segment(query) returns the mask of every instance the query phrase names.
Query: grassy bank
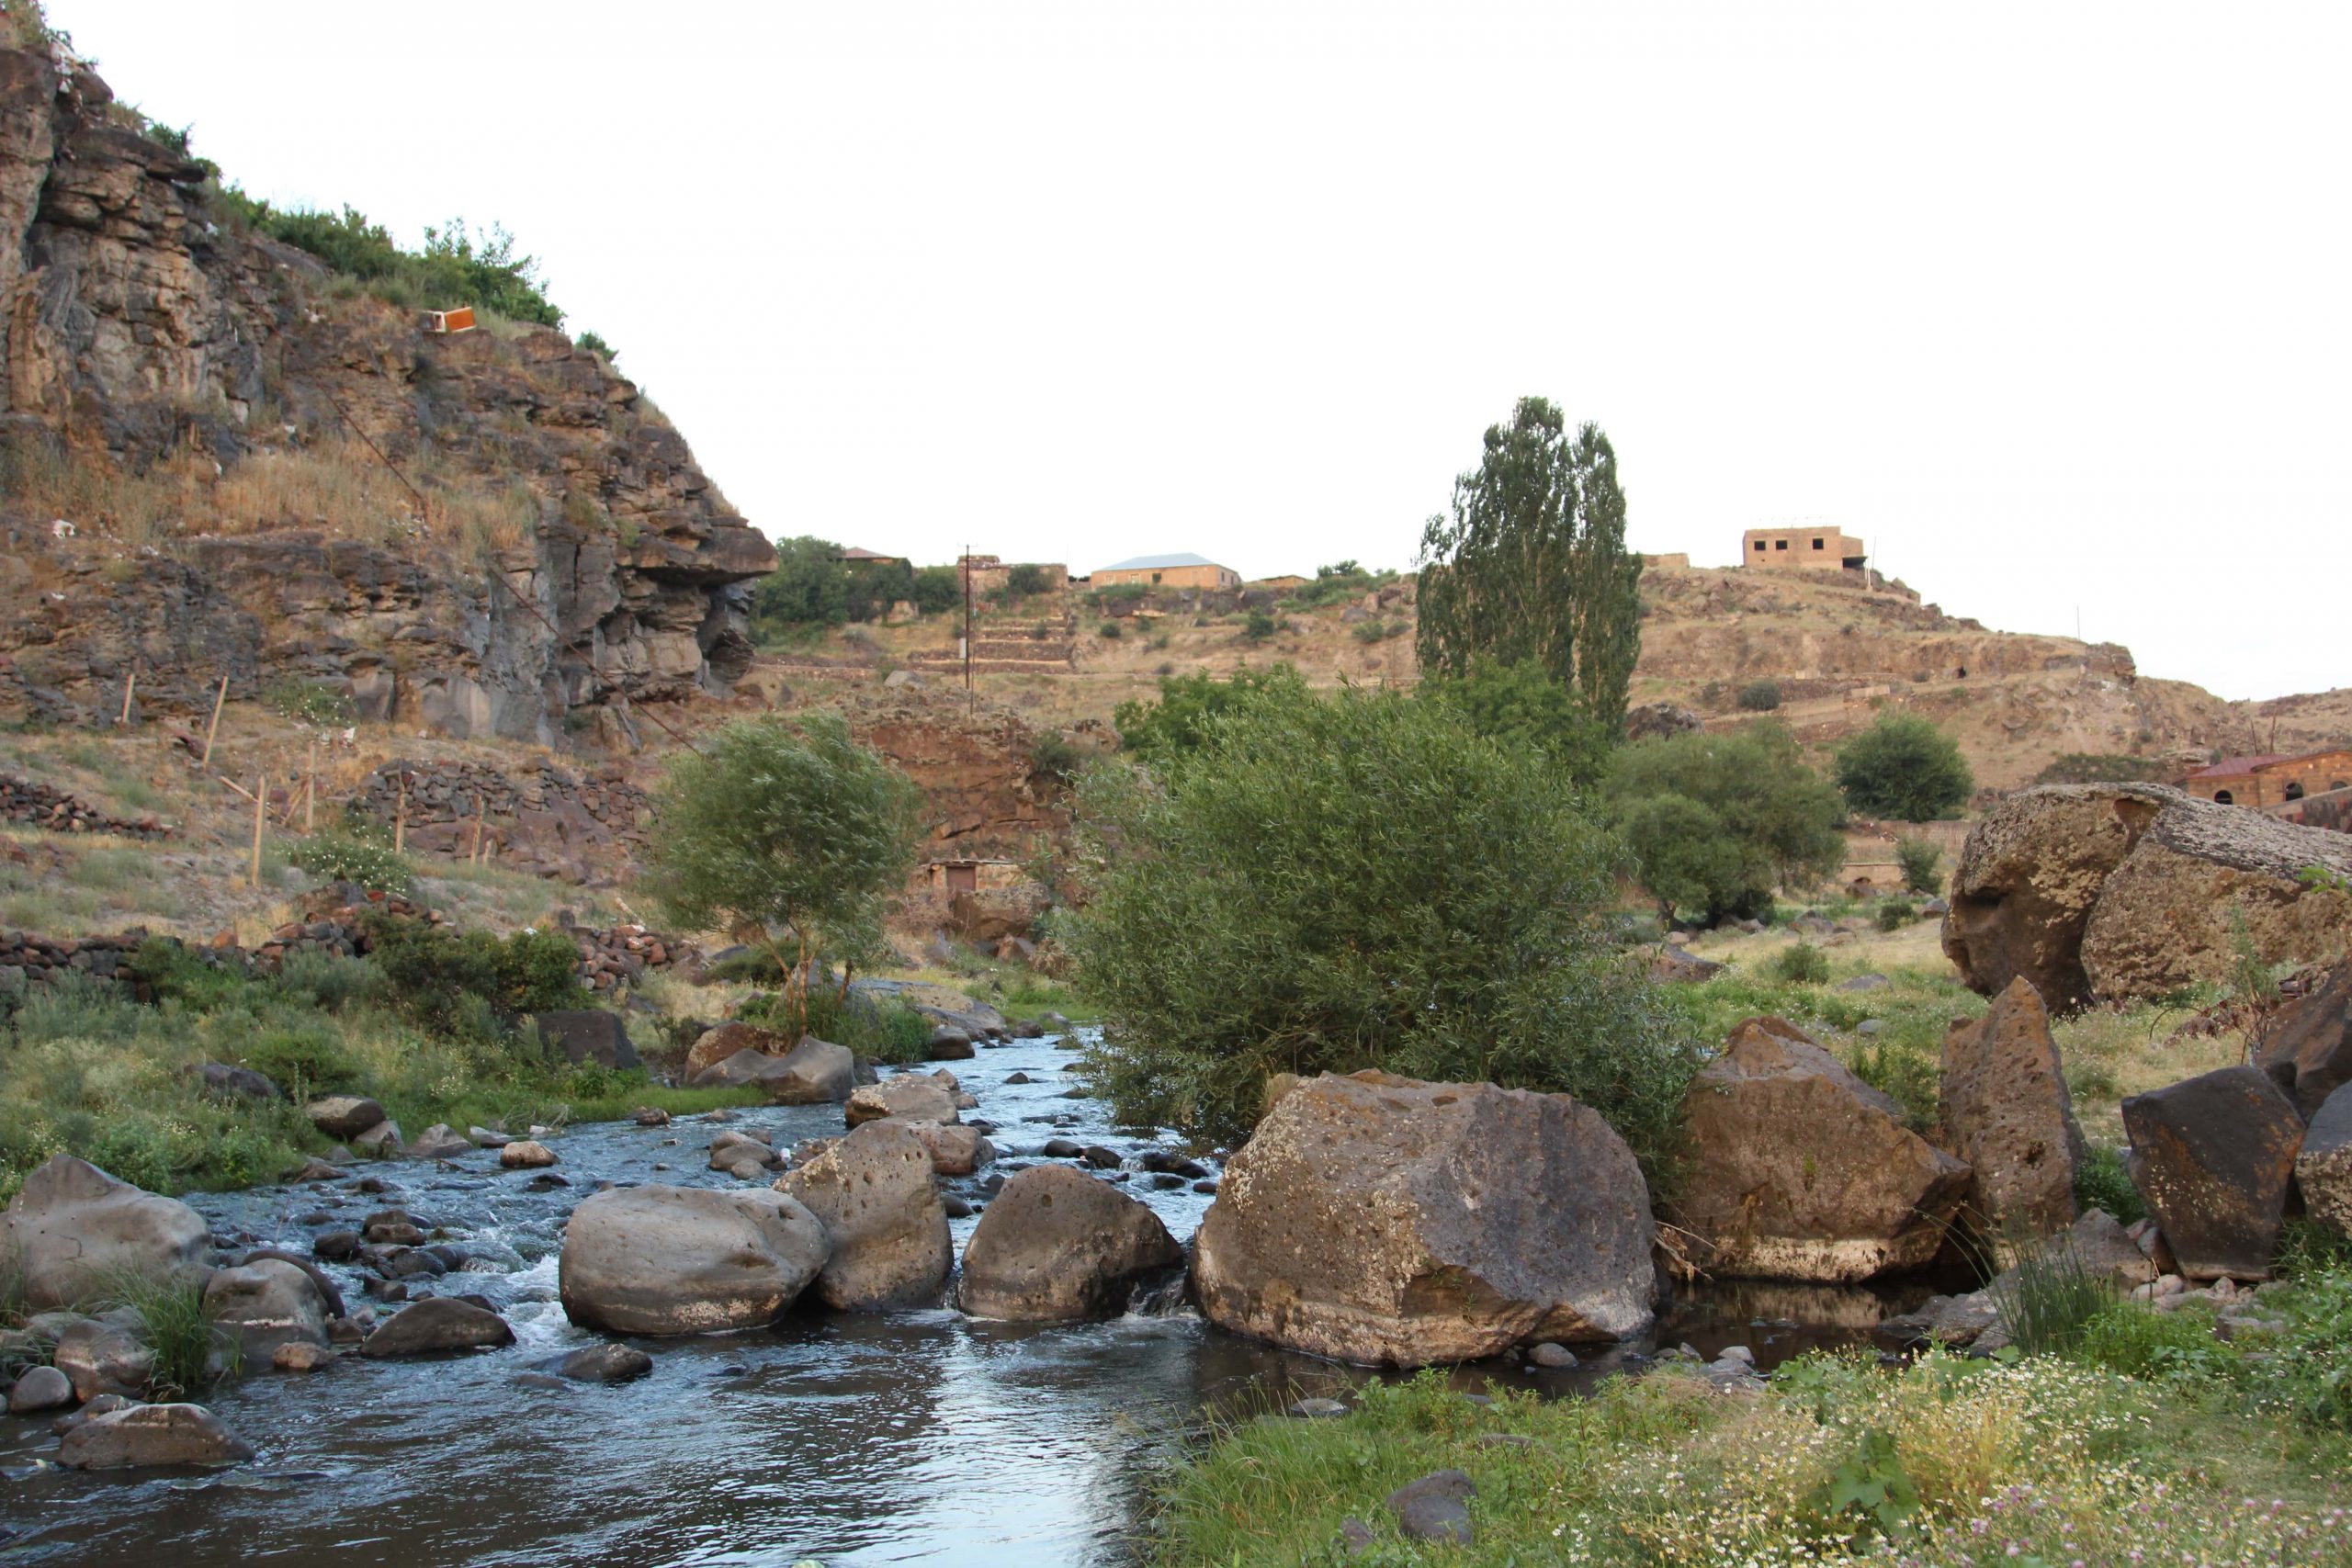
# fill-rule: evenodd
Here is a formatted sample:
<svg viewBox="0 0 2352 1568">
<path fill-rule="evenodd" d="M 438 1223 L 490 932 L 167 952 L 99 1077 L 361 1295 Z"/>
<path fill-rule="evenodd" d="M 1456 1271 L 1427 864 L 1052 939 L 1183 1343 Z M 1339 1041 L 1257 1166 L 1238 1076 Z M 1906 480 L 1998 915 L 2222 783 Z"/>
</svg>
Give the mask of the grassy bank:
<svg viewBox="0 0 2352 1568">
<path fill-rule="evenodd" d="M 1269 1416 L 1232 1422 L 1161 1480 L 1147 1554 L 1160 1568 L 1236 1568 L 1255 1564 L 1639 1565 L 1869 1562 L 1951 1565 L 2319 1564 L 2352 1562 L 2352 1438 L 2344 1382 L 2352 1274 L 2339 1255 L 2266 1301 L 2286 1330 L 2221 1342 L 2199 1309 L 2162 1316 L 2126 1303 L 2107 1307 L 2064 1354 L 1968 1359 L 1936 1353 L 1893 1371 L 1860 1354 L 1813 1358 L 1781 1368 L 1762 1391 L 1720 1393 L 1695 1373 L 1669 1369 L 1610 1381 L 1595 1397 L 1548 1402 L 1498 1385 L 1482 1407 L 1428 1373 L 1405 1384 L 1370 1385 L 1348 1417 L 1312 1421 Z M 1405 1540 L 1382 1502 L 1393 1488 L 1445 1468 L 1472 1477 L 1476 1545 L 1442 1547 Z M 1351 1555 L 1341 1537 L 1350 1517 L 1370 1529 L 1372 1544 Z"/>
</svg>

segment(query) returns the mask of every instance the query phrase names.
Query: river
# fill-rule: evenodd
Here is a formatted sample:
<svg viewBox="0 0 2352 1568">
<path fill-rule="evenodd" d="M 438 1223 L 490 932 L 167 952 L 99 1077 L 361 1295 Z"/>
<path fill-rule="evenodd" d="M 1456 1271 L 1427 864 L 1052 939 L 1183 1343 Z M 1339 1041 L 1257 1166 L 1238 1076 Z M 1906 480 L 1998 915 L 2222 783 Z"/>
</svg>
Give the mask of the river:
<svg viewBox="0 0 2352 1568">
<path fill-rule="evenodd" d="M 984 1323 L 942 1309 L 864 1315 L 798 1310 L 771 1331 L 706 1338 L 639 1341 L 655 1358 L 652 1374 L 628 1384 L 547 1383 L 547 1362 L 599 1337 L 571 1328 L 556 1300 L 558 1245 L 570 1207 L 602 1181 L 736 1186 L 703 1166 L 715 1125 L 685 1118 L 664 1129 L 598 1122 L 550 1137 L 568 1187 L 542 1186 L 482 1152 L 450 1165 L 400 1163 L 363 1167 L 390 1190 L 362 1194 L 354 1182 L 190 1196 L 219 1235 L 308 1254 L 312 1235 L 401 1205 L 477 1256 L 434 1288 L 488 1296 L 514 1325 L 514 1347 L 450 1359 L 379 1362 L 347 1356 L 312 1376 L 252 1375 L 204 1400 L 260 1452 L 256 1462 L 220 1472 L 81 1474 L 56 1470 L 46 1420 L 0 1419 L 0 1520 L 21 1533 L 0 1551 L 0 1563 L 217 1568 L 261 1562 L 345 1564 L 785 1568 L 810 1559 L 832 1568 L 941 1562 L 962 1568 L 1081 1568 L 1128 1562 L 1151 1472 L 1198 1431 L 1206 1408 L 1268 1408 L 1308 1394 L 1342 1397 L 1373 1373 L 1257 1345 L 1208 1326 L 1179 1303 L 1160 1300 L 1110 1323 L 1040 1328 Z M 1068 1098 L 1075 1058 L 1052 1037 L 1010 1044 L 950 1066 L 997 1128 L 998 1173 L 1036 1161 L 1038 1145 L 1057 1135 L 1136 1155 L 1175 1139 L 1111 1125 L 1101 1101 Z M 1805 1348 L 1860 1339 L 1877 1309 L 1857 1292 L 1815 1307 L 1799 1292 L 1688 1299 L 1668 1311 L 1659 1337 L 1706 1351 L 1747 1343 L 1765 1367 Z M 1647 1346 L 1606 1350 L 1566 1372 L 1497 1361 L 1456 1370 L 1465 1390 L 1496 1379 L 1570 1395 Z M 769 1128 L 779 1149 L 842 1130 L 838 1106 L 741 1110 L 734 1124 Z M 1210 1197 L 1134 1172 L 1125 1185 L 1183 1239 L 1197 1226 Z M 330 1266 L 355 1308 L 363 1301 L 359 1273 Z M 988 1171 L 947 1188 L 984 1203 Z M 977 1218 L 953 1221 L 958 1256 Z"/>
</svg>

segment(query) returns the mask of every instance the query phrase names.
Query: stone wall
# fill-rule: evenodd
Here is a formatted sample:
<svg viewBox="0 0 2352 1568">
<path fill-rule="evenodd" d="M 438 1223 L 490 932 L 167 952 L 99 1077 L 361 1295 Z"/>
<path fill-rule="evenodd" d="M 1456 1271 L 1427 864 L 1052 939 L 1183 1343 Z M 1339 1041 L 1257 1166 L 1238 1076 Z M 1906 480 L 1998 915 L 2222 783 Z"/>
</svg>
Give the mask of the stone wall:
<svg viewBox="0 0 2352 1568">
<path fill-rule="evenodd" d="M 65 793 L 36 782 L 11 776 L 0 776 L 0 820 L 64 832 L 99 832 L 142 839 L 157 839 L 170 836 L 170 830 L 152 816 L 127 819 L 107 815 Z"/>
<path fill-rule="evenodd" d="M 548 760 L 526 759 L 513 773 L 483 764 L 402 760 L 386 763 L 372 773 L 353 800 L 362 814 L 389 829 L 401 807 L 401 778 L 407 778 L 404 843 L 413 853 L 462 860 L 473 858 L 478 811 L 489 857 L 501 865 L 581 884 L 612 880 L 628 873 L 651 828 L 651 797 L 619 776 L 617 768 L 576 773 Z"/>
</svg>

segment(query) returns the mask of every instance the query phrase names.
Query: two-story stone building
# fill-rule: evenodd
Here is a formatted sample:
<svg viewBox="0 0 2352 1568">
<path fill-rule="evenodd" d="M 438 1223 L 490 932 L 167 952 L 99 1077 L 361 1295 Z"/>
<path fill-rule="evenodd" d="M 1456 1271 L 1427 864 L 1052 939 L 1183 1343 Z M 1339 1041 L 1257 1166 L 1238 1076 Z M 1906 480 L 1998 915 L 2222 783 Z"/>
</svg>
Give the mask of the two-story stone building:
<svg viewBox="0 0 2352 1568">
<path fill-rule="evenodd" d="M 2352 750 L 2335 749 L 2294 755 L 2247 755 L 2224 758 L 2189 775 L 2185 785 L 2190 794 L 2213 802 L 2256 807 L 2278 806 L 2326 792 L 2352 787 Z"/>
</svg>

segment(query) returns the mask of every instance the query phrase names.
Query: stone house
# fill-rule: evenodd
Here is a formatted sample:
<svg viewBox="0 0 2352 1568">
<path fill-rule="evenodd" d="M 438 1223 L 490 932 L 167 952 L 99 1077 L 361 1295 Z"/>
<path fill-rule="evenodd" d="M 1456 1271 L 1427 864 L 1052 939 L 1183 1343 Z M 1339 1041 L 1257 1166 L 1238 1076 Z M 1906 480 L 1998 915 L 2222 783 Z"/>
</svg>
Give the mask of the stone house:
<svg viewBox="0 0 2352 1568">
<path fill-rule="evenodd" d="M 2352 787 L 2352 750 L 2334 749 L 2301 754 L 2270 754 L 2227 757 L 2190 774 L 2185 784 L 2189 794 L 2219 804 L 2265 807 L 2299 801 L 2309 795 Z"/>
<path fill-rule="evenodd" d="M 1864 570 L 1867 557 L 1863 541 L 1834 528 L 1815 527 L 1747 530 L 1743 536 L 1741 563 L 1747 567 L 1769 570 Z"/>
<path fill-rule="evenodd" d="M 1135 558 L 1094 571 L 1090 581 L 1094 587 L 1131 584 L 1157 587 L 1204 589 L 1215 591 L 1239 589 L 1242 580 L 1237 571 L 1192 554 L 1181 553 Z"/>
</svg>

